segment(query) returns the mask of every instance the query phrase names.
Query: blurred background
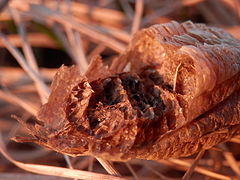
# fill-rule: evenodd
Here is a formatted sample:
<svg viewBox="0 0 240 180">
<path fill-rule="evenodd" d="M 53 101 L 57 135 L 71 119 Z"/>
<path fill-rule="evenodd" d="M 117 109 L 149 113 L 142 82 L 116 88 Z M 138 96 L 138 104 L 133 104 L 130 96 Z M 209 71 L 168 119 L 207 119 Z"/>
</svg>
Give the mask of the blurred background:
<svg viewBox="0 0 240 180">
<path fill-rule="evenodd" d="M 191 20 L 196 23 L 204 23 L 208 25 L 223 28 L 237 38 L 240 38 L 240 0 L 74 0 L 0 0 L 0 131 L 2 135 L 1 143 L 5 144 L 8 152 L 15 159 L 21 162 L 79 169 L 89 172 L 96 172 L 107 175 L 106 167 L 111 167 L 117 170 L 124 178 L 137 179 L 164 179 L 168 180 L 181 179 L 197 158 L 196 156 L 180 159 L 162 160 L 158 162 L 139 160 L 134 160 L 127 163 L 115 162 L 105 166 L 92 157 L 86 157 L 70 158 L 49 150 L 44 149 L 32 143 L 15 143 L 9 139 L 15 136 L 26 136 L 26 129 L 18 123 L 12 115 L 19 117 L 23 120 L 31 123 L 35 117 L 37 111 L 43 102 L 45 103 L 49 92 L 48 88 L 56 71 L 62 64 L 69 65 L 76 64 L 82 73 L 85 72 L 92 57 L 96 55 L 101 55 L 105 64 L 109 64 L 121 54 L 127 47 L 133 34 L 139 29 L 160 23 L 164 23 L 174 20 L 180 22 Z M 190 179 L 240 179 L 240 138 L 236 137 L 230 141 L 217 146 L 207 151 L 197 164 Z M 59 179 L 52 176 L 44 176 L 36 175 L 21 169 L 0 155 L 0 179 Z M 91 178 L 84 177 L 81 179 L 95 179 L 94 174 Z M 0 144 L 0 150 L 5 148 Z"/>
</svg>

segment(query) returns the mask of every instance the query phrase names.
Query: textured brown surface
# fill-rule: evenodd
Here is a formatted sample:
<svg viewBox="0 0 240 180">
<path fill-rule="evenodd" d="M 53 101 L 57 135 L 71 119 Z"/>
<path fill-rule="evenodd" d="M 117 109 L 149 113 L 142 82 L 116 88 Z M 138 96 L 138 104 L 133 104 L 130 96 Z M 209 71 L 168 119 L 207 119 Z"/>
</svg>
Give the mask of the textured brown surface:
<svg viewBox="0 0 240 180">
<path fill-rule="evenodd" d="M 240 63 L 239 59 L 240 55 L 240 41 L 234 38 L 229 34 L 222 30 L 217 28 L 209 27 L 203 24 L 195 24 L 189 21 L 181 24 L 174 21 L 173 22 L 158 25 L 154 25 L 149 28 L 139 31 L 134 37 L 126 53 L 120 58 L 130 64 L 131 64 L 131 72 L 138 72 L 147 65 L 154 66 L 159 73 L 168 84 L 172 87 L 176 86 L 176 91 L 185 102 L 183 100 L 181 103 L 185 110 L 184 114 L 189 121 L 190 121 L 206 111 L 224 99 L 237 89 L 239 88 L 240 81 L 239 79 Z M 115 67 L 119 73 L 122 71 L 122 67 L 118 65 Z M 176 74 L 177 75 L 176 84 L 174 81 Z M 220 94 L 222 96 L 216 95 L 213 94 Z M 178 71 L 176 70 L 179 65 Z"/>
<path fill-rule="evenodd" d="M 187 156 L 197 152 L 202 148 L 210 148 L 216 144 L 227 140 L 233 136 L 240 133 L 240 96 L 239 92 L 240 86 L 240 42 L 222 30 L 215 28 L 210 28 L 204 25 L 187 22 L 178 25 L 176 21 L 161 25 L 156 25 L 138 32 L 134 37 L 128 49 L 111 67 L 111 71 L 104 67 L 98 57 L 93 60 L 85 77 L 79 75 L 76 67 L 61 67 L 54 79 L 52 85 L 52 91 L 48 103 L 44 105 L 38 114 L 38 120 L 44 123 L 36 124 L 33 133 L 38 143 L 59 152 L 75 156 L 87 154 L 114 160 L 126 160 L 135 158 L 150 159 L 162 159 Z M 130 72 L 122 72 L 126 63 L 130 63 Z"/>
</svg>

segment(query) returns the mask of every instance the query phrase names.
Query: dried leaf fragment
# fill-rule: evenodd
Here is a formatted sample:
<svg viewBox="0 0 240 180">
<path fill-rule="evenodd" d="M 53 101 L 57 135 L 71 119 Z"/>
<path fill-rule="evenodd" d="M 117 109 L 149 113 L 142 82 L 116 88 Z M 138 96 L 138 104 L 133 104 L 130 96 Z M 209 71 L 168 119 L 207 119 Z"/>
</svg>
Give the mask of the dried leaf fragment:
<svg viewBox="0 0 240 180">
<path fill-rule="evenodd" d="M 157 160 L 166 158 L 188 156 L 199 151 L 203 148 L 207 149 L 240 133 L 240 90 L 240 41 L 220 29 L 208 27 L 202 24 L 195 24 L 191 22 L 180 23 L 172 22 L 155 26 L 137 32 L 127 50 L 109 69 L 101 64 L 101 61 L 97 58 L 93 60 L 85 77 L 80 76 L 76 67 L 61 67 L 54 79 L 52 85 L 52 92 L 47 103 L 42 108 L 38 114 L 38 120 L 43 122 L 43 125 L 35 125 L 33 134 L 38 143 L 59 152 L 74 156 L 85 155 L 90 155 L 113 160 L 126 160 L 137 158 Z M 122 72 L 125 62 L 130 63 L 130 72 Z"/>
</svg>

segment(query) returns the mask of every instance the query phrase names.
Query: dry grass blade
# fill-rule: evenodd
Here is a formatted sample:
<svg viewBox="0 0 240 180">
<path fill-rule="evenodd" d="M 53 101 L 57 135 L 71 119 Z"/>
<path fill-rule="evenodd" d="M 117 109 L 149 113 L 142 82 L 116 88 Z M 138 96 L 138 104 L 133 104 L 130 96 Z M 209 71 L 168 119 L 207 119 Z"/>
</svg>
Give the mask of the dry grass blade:
<svg viewBox="0 0 240 180">
<path fill-rule="evenodd" d="M 204 154 L 205 152 L 204 148 L 203 150 L 199 152 L 193 163 L 189 169 L 187 171 L 182 178 L 182 180 L 189 180 L 191 176 L 194 171 L 194 170 L 196 167 L 199 161 Z"/>
<path fill-rule="evenodd" d="M 19 129 L 20 129 L 20 124 L 16 122 L 15 124 L 14 122 L 14 124 L 9 132 L 5 137 L 5 141 L 4 141 L 7 146 L 10 141 L 11 137 L 14 137 Z M 25 112 L 22 117 L 21 120 L 25 122 L 30 118 L 31 118 L 32 115 L 30 114 Z"/>
<path fill-rule="evenodd" d="M 197 7 L 198 9 L 205 18 L 207 19 L 209 23 L 214 23 L 216 25 L 221 26 L 222 23 L 220 18 L 214 14 L 214 11 L 212 10 L 207 6 L 205 5 L 207 4 L 199 4 Z"/>
<path fill-rule="evenodd" d="M 51 25 L 54 21 L 55 22 L 59 23 L 65 26 L 68 26 L 81 33 L 89 37 L 98 42 L 102 42 L 103 43 L 110 48 L 120 53 L 124 51 L 126 47 L 125 44 L 122 43 L 118 41 L 117 40 L 97 31 L 97 30 L 92 27 L 91 28 L 85 24 L 82 24 L 73 20 L 72 18 L 63 14 L 52 11 L 52 10 L 40 5 L 31 5 L 31 10 L 24 14 L 26 15 L 37 20 L 41 19 L 42 22 L 46 22 L 46 19 Z"/>
<path fill-rule="evenodd" d="M 88 25 L 89 28 L 97 29 L 96 30 L 105 34 L 109 36 L 111 36 L 115 38 L 124 42 L 129 43 L 131 39 L 131 35 L 130 34 L 126 32 L 115 28 L 104 26 L 98 26 Z"/>
<path fill-rule="evenodd" d="M 91 156 L 89 156 L 88 159 L 88 171 L 92 172 L 93 170 L 93 166 L 95 158 L 94 158 Z"/>
<path fill-rule="evenodd" d="M 119 11 L 113 9 L 105 8 L 101 7 L 91 6 L 86 3 L 81 3 L 72 1 L 69 3 L 59 3 L 59 7 L 61 11 L 66 11 L 64 10 L 69 9 L 69 5 L 71 8 L 71 12 L 72 12 L 74 16 L 78 16 L 82 17 L 83 15 L 87 15 L 96 20 L 105 22 L 116 23 L 121 23 L 125 21 L 125 17 L 123 13 Z M 55 6 L 54 5 L 54 1 L 47 1 L 46 4 L 51 7 Z M 32 3 L 32 0 L 27 0 Z"/>
<path fill-rule="evenodd" d="M 55 23 L 52 28 L 54 32 L 63 46 L 66 51 L 70 57 L 74 60 L 75 57 L 71 48 L 71 47 L 70 43 L 59 25 L 60 24 Z"/>
<path fill-rule="evenodd" d="M 37 113 L 37 107 L 36 107 L 29 102 L 27 102 L 21 99 L 14 95 L 9 92 L 4 91 L 0 90 L 0 98 L 14 105 L 18 105 L 24 109 L 31 114 L 35 116 Z"/>
<path fill-rule="evenodd" d="M 119 0 L 119 2 L 123 10 L 128 18 L 129 19 L 133 20 L 131 19 L 133 19 L 133 14 L 134 14 L 133 10 L 128 1 L 129 0 Z"/>
<path fill-rule="evenodd" d="M 38 175 L 27 173 L 21 174 L 23 173 L 1 173 L 0 176 L 0 180 L 34 180 L 32 179 L 37 180 L 69 180 L 69 178 L 64 178 L 51 176 L 39 175 Z"/>
<path fill-rule="evenodd" d="M 29 44 L 33 47 L 42 47 L 54 49 L 58 48 L 57 44 L 51 39 L 47 35 L 39 33 L 28 33 L 26 38 L 28 39 Z M 6 36 L 10 43 L 14 45 L 16 47 L 22 47 L 22 44 L 21 37 L 18 36 L 20 35 L 14 34 L 9 34 L 11 35 L 6 35 Z M 5 47 L 3 43 L 0 40 L 0 45 L 1 47 Z"/>
<path fill-rule="evenodd" d="M 17 10 L 13 9 L 10 9 L 12 13 L 13 18 L 18 29 L 18 32 L 20 35 L 22 42 L 23 51 L 29 66 L 39 77 L 39 78 L 36 83 L 36 80 L 35 82 L 36 86 L 41 99 L 42 103 L 46 103 L 47 101 L 47 97 L 50 91 L 48 89 L 42 80 L 42 77 L 38 73 L 39 71 L 37 64 L 37 62 L 33 53 L 32 49 L 29 44 L 26 37 L 25 28 L 20 16 Z"/>
<path fill-rule="evenodd" d="M 233 16 L 232 18 L 236 19 L 236 22 L 237 20 L 239 25 L 240 10 L 240 1 L 238 0 L 232 0 L 234 1 L 230 0 L 221 0 L 224 5 L 230 8 L 231 8 L 232 12 L 235 12 L 235 17 Z"/>
<path fill-rule="evenodd" d="M 144 162 L 144 166 L 154 173 L 155 174 L 161 178 L 161 180 L 180 180 L 177 178 L 171 178 L 167 177 L 153 168 L 153 167 L 150 166 L 152 165 L 149 165 L 145 163 Z"/>
<path fill-rule="evenodd" d="M 139 29 L 141 21 L 141 19 L 143 11 L 144 4 L 144 0 L 135 0 L 135 13 L 132 26 L 131 33 L 132 34 L 133 34 Z"/>
<path fill-rule="evenodd" d="M 8 49 L 18 62 L 25 71 L 29 75 L 39 88 L 41 91 L 42 96 L 42 101 L 45 102 L 46 102 L 49 94 L 49 90 L 47 86 L 43 83 L 43 81 L 39 75 L 38 73 L 37 73 L 31 68 L 29 66 L 26 62 L 26 61 L 22 55 L 7 39 L 1 32 L 0 34 L 0 38 L 4 44 L 7 49 Z"/>
<path fill-rule="evenodd" d="M 89 60 L 91 60 L 91 58 L 97 55 L 99 55 L 105 50 L 106 46 L 102 44 L 100 44 L 94 49 L 93 50 L 91 53 L 90 52 L 87 58 Z"/>
<path fill-rule="evenodd" d="M 136 180 L 140 180 L 140 179 L 132 167 L 127 161 L 126 163 L 125 163 L 128 168 L 131 172 Z"/>
<path fill-rule="evenodd" d="M 217 179 L 222 180 L 232 180 L 232 178 L 218 173 L 216 173 L 207 169 L 200 167 L 196 166 L 198 167 L 195 167 L 195 172 L 197 172 L 204 175 Z M 171 159 L 167 161 L 166 160 L 158 161 L 160 162 L 174 167 L 178 169 L 183 170 L 183 169 L 185 170 L 191 167 L 191 163 L 184 161 L 183 161 L 179 159 Z"/>
<path fill-rule="evenodd" d="M 82 70 L 83 74 L 84 73 L 87 71 L 88 65 L 88 61 L 87 61 L 85 53 L 84 54 L 83 43 L 79 32 L 73 31 L 75 42 L 76 53 L 78 56 L 79 57 L 78 62 L 79 65 Z"/>
<path fill-rule="evenodd" d="M 19 128 L 20 127 L 18 123 L 14 124 L 14 125 L 11 129 L 11 130 L 5 137 L 5 141 L 4 141 L 6 145 L 8 145 L 10 141 L 10 138 L 14 136 L 17 132 Z"/>
<path fill-rule="evenodd" d="M 239 21 L 239 18 L 233 13 L 236 12 L 236 9 L 232 9 L 231 11 L 228 11 L 226 7 L 224 2 L 216 0 L 212 0 L 214 1 L 210 1 L 209 4 L 211 5 L 211 9 L 214 13 L 215 11 L 216 16 L 219 18 L 220 15 L 221 17 L 222 26 L 223 25 L 231 25 L 229 26 L 237 25 Z M 235 4 L 236 6 L 237 8 L 237 4 Z"/>
<path fill-rule="evenodd" d="M 167 17 L 168 14 L 172 13 L 177 9 L 178 9 L 183 6 L 188 7 L 186 6 L 191 6 L 195 5 L 204 1 L 205 0 L 179 0 L 177 1 L 173 2 L 170 6 L 168 2 L 164 4 L 164 8 L 157 9 L 155 12 L 148 15 L 143 18 L 141 25 L 144 26 L 150 22 L 151 22 L 155 19 L 159 17 Z"/>
<path fill-rule="evenodd" d="M 10 11 L 12 15 L 14 21 L 17 26 L 19 35 L 20 35 L 23 49 L 24 54 L 29 65 L 34 71 L 38 72 L 38 67 L 36 62 L 37 62 L 34 55 L 31 47 L 30 46 L 26 37 L 25 27 L 20 15 L 18 11 L 14 9 L 10 9 Z"/>
<path fill-rule="evenodd" d="M 39 150 L 30 151 L 26 151 L 20 152 L 16 150 L 12 151 L 12 149 L 9 153 L 13 154 L 12 155 L 12 158 L 17 159 L 19 161 L 27 161 L 32 159 L 43 158 L 51 153 L 50 151 L 47 151 L 43 149 L 39 149 Z"/>
<path fill-rule="evenodd" d="M 65 155 L 64 154 L 64 158 L 67 163 L 67 164 L 70 169 L 74 169 L 70 159 L 69 156 Z M 75 177 L 74 180 L 77 180 Z"/>
<path fill-rule="evenodd" d="M 79 169 L 84 169 L 88 168 L 89 164 L 91 160 L 90 161 L 90 157 L 94 160 L 95 160 L 95 158 L 90 156 L 89 157 L 82 157 L 81 161 L 77 163 L 78 170 Z M 75 160 L 77 160 L 76 158 Z"/>
<path fill-rule="evenodd" d="M 237 176 L 239 180 L 240 178 L 240 170 L 239 165 L 238 165 L 236 160 L 231 152 L 230 153 L 226 145 L 224 144 L 219 144 L 218 146 L 224 150 L 223 154 L 229 165 L 235 173 Z"/>
<path fill-rule="evenodd" d="M 3 116 L 9 114 L 18 110 L 20 108 L 18 107 L 12 107 L 11 104 L 6 104 L 5 106 L 0 109 L 0 116 Z M 3 125 L 0 127 L 4 127 L 5 123 L 0 124 Z"/>
<path fill-rule="evenodd" d="M 5 158 L 6 158 L 14 164 L 19 167 L 27 171 L 28 171 L 44 175 L 56 176 L 60 177 L 75 178 L 87 180 L 97 179 L 114 180 L 127 180 L 124 178 L 116 177 L 108 175 L 104 175 L 102 174 L 84 171 L 80 170 L 76 170 L 58 167 L 44 165 L 30 164 L 23 163 L 15 160 L 11 158 L 11 156 L 7 153 L 4 143 L 3 145 L 3 140 L 1 134 L 0 135 L 0 151 Z"/>
<path fill-rule="evenodd" d="M 109 161 L 99 158 L 96 158 L 99 162 L 109 174 L 118 176 L 122 176 L 121 175 L 114 167 Z"/>
<path fill-rule="evenodd" d="M 163 16 L 163 17 L 177 9 L 179 6 L 179 4 L 175 3 L 170 7 L 166 7 L 158 10 L 157 11 L 146 16 L 142 19 L 141 26 L 147 26 L 145 25 L 157 18 Z"/>
<path fill-rule="evenodd" d="M 74 169 L 69 157 L 70 156 L 64 155 L 64 158 L 67 163 L 67 164 L 70 169 Z"/>
<path fill-rule="evenodd" d="M 81 73 L 84 74 L 84 72 L 86 72 L 88 65 L 85 55 L 83 51 L 83 49 L 82 45 L 81 40 L 78 33 L 76 32 L 74 32 L 74 30 L 67 26 L 66 29 L 66 33 L 69 41 L 71 45 L 71 49 L 73 50 L 74 59 L 73 59 L 78 66 Z"/>
</svg>

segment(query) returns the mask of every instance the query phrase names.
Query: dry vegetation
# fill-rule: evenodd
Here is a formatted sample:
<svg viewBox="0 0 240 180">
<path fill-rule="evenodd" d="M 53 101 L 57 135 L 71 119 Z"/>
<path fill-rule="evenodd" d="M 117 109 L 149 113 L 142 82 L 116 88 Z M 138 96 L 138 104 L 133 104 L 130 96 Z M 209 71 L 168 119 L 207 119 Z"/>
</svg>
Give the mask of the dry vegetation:
<svg viewBox="0 0 240 180">
<path fill-rule="evenodd" d="M 25 143 L 21 144 L 13 142 L 9 138 L 19 135 L 27 135 L 26 129 L 15 120 L 19 116 L 22 120 L 31 122 L 40 106 L 45 103 L 50 92 L 49 85 L 58 67 L 62 64 L 70 65 L 76 63 L 83 74 L 86 70 L 92 56 L 98 54 L 102 55 L 105 63 L 110 63 L 117 55 L 125 50 L 132 35 L 139 29 L 153 24 L 167 22 L 171 20 L 181 21 L 190 20 L 197 22 L 201 22 L 226 29 L 235 37 L 240 38 L 240 0 L 234 0 L 101 0 L 97 1 L 79 0 L 9 0 L 1 0 L 0 5 L 0 114 L 0 167 L 0 180 L 6 179 L 10 180 L 21 179 L 43 179 L 47 180 L 72 178 L 79 179 L 140 179 L 153 180 L 162 179 L 166 180 L 183 179 L 240 179 L 240 137 L 236 137 L 209 150 L 188 158 L 163 160 L 159 161 L 134 160 L 127 162 L 110 162 L 106 160 L 90 157 L 71 158 L 40 147 L 31 143 Z"/>
</svg>

